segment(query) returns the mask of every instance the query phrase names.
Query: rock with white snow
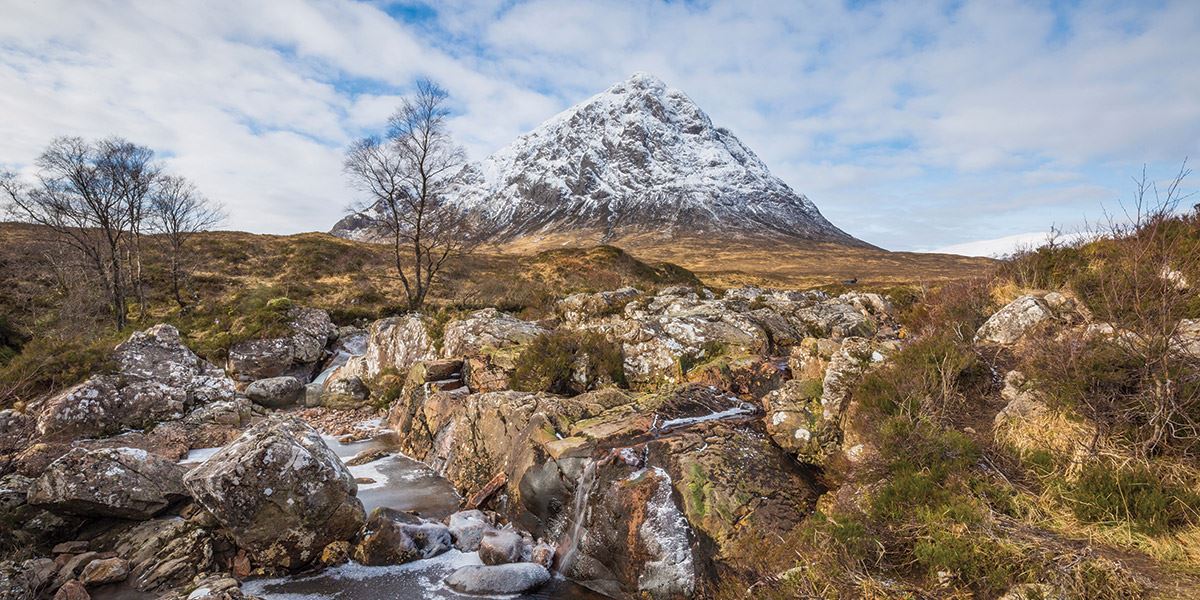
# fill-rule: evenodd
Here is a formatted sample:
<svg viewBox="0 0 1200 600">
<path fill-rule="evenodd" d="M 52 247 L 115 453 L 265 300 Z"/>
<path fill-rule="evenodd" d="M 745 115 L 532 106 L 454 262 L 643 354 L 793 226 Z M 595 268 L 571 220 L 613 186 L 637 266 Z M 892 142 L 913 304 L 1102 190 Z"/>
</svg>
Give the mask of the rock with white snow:
<svg viewBox="0 0 1200 600">
<path fill-rule="evenodd" d="M 161 421 L 181 418 L 194 407 L 220 400 L 231 400 L 234 396 L 233 382 L 218 368 L 196 356 L 183 343 L 177 330 L 169 325 L 157 325 L 144 331 L 135 333 L 125 342 L 116 347 L 113 358 L 116 373 L 95 375 L 84 382 L 52 397 L 43 404 L 38 419 L 38 432 L 46 436 L 93 437 L 110 435 L 128 429 L 140 429 Z"/>
<path fill-rule="evenodd" d="M 40 477 L 35 480 L 28 492 L 28 503 L 57 512 L 88 517 L 114 517 L 130 519 L 149 519 L 166 508 L 172 503 L 188 496 L 182 482 L 183 470 L 175 463 L 138 449 L 126 448 L 114 448 L 91 450 L 76 448 L 53 462 Z"/>
<path fill-rule="evenodd" d="M 186 475 L 185 484 L 195 499 L 231 532 L 238 545 L 254 555 L 258 563 L 287 568 L 299 568 L 317 559 L 326 545 L 332 542 L 349 539 L 357 533 L 365 519 L 362 503 L 356 497 L 357 488 L 352 475 L 314 429 L 296 418 L 272 418 L 252 427 L 236 440 Z"/>
</svg>

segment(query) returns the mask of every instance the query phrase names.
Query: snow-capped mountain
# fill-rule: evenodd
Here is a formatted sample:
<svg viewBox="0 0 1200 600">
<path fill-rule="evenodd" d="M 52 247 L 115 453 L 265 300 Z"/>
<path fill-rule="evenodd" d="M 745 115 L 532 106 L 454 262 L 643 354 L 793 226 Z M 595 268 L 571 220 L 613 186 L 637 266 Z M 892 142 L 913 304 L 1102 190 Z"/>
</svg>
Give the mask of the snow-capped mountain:
<svg viewBox="0 0 1200 600">
<path fill-rule="evenodd" d="M 577 234 L 583 239 L 610 242 L 632 235 L 662 238 L 717 235 L 722 237 L 812 240 L 862 244 L 827 221 L 812 202 L 770 173 L 766 165 L 728 130 L 714 126 L 710 118 L 685 94 L 647 73 L 636 73 L 628 79 L 559 114 L 481 162 L 465 167 L 455 200 L 490 224 L 492 242 Z M 370 237 L 362 231 L 363 215 L 351 215 L 335 226 L 333 233 L 347 237 Z"/>
</svg>

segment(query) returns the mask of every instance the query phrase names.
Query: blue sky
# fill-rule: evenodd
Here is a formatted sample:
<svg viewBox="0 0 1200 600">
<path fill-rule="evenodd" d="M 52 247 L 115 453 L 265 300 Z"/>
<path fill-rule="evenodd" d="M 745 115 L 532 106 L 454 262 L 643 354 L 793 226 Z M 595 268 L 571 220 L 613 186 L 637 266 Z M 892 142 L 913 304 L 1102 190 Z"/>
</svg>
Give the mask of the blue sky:
<svg viewBox="0 0 1200 600">
<path fill-rule="evenodd" d="M 380 2 L 274 0 L 258 2 L 42 2 L 0 1 L 0 166 L 23 171 L 54 135 L 122 135 L 160 150 L 171 166 L 228 207 L 231 228 L 270 233 L 326 230 L 356 198 L 340 172 L 341 152 L 354 137 L 380 127 L 416 77 L 431 76 L 450 90 L 454 103 L 453 130 L 472 158 L 482 158 L 552 115 L 641 69 L 688 93 L 718 124 L 729 128 L 791 186 L 814 201 L 830 220 L 856 236 L 891 249 L 982 251 L 1039 235 L 1053 224 L 1074 230 L 1129 196 L 1144 163 L 1154 178 L 1169 178 L 1185 157 L 1200 155 L 1200 2 L 1022 2 L 998 0 L 940 2 L 674 2 L 461 0 Z"/>
</svg>

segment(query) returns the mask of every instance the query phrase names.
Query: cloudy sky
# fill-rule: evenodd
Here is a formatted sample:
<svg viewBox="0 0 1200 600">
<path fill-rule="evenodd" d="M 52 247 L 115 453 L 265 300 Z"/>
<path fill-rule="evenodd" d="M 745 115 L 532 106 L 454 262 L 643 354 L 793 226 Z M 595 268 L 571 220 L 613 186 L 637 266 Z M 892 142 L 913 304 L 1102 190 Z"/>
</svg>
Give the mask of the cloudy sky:
<svg viewBox="0 0 1200 600">
<path fill-rule="evenodd" d="M 834 223 L 860 238 L 895 250 L 950 248 L 979 253 L 1058 225 L 1071 230 L 1115 207 L 1145 163 L 1152 177 L 1169 178 L 1186 156 L 1200 156 L 1200 1 L 1118 2 L 917 1 L 913 2 L 673 2 L 461 0 L 378 2 L 267 0 L 104 2 L 0 0 L 0 168 L 25 170 L 52 137 L 120 135 L 153 147 L 170 165 L 228 208 L 231 228 L 274 234 L 327 229 L 355 198 L 340 171 L 342 150 L 355 137 L 378 129 L 417 76 L 431 76 L 450 90 L 454 104 L 453 130 L 472 158 L 482 158 L 557 112 L 638 71 L 647 70 L 688 93 L 719 124 L 731 129 L 792 187 L 810 197 Z"/>
</svg>

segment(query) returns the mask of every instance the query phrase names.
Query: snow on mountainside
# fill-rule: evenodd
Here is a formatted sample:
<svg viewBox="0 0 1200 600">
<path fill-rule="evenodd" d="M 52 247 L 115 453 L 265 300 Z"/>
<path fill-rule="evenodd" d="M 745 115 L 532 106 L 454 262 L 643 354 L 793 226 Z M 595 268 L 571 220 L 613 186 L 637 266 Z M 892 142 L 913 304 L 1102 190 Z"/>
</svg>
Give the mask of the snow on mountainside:
<svg viewBox="0 0 1200 600">
<path fill-rule="evenodd" d="M 649 234 L 661 238 L 715 234 L 727 238 L 800 239 L 862 244 L 827 221 L 812 202 L 770 173 L 766 165 L 728 130 L 714 126 L 709 117 L 682 92 L 642 72 L 557 115 L 484 160 L 465 168 L 455 201 L 476 212 L 493 226 L 493 242 L 559 234 L 588 233 L 607 243 L 628 235 Z M 362 215 L 352 215 L 335 226 L 333 233 L 347 237 L 365 238 Z"/>
</svg>

